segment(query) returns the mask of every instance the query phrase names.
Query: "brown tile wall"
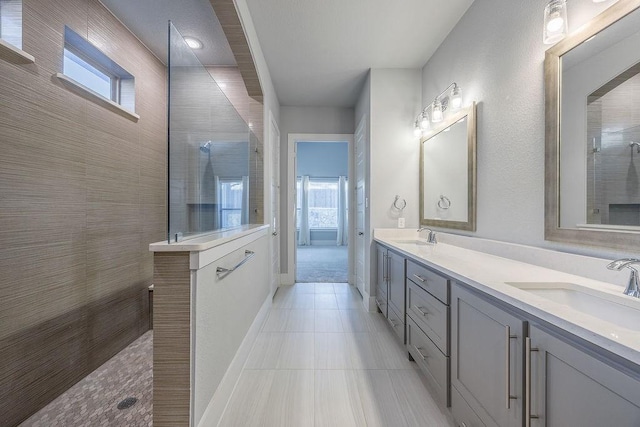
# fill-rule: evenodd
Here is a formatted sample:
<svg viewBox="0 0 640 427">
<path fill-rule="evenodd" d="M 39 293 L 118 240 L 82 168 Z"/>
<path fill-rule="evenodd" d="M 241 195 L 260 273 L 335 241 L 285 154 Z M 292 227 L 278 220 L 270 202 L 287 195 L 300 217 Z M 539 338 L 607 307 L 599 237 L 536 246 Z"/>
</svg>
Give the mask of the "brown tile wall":
<svg viewBox="0 0 640 427">
<path fill-rule="evenodd" d="M 153 257 L 148 251 L 148 243 L 166 238 L 166 68 L 96 0 L 23 0 L 23 50 L 35 56 L 36 64 L 16 65 L 0 60 L 0 262 L 0 426 L 15 426 L 141 335 L 149 326 L 147 287 L 153 277 Z M 137 123 L 71 92 L 51 75 L 62 71 L 63 34 L 65 24 L 94 44 L 136 77 L 136 113 L 141 116 Z"/>
</svg>

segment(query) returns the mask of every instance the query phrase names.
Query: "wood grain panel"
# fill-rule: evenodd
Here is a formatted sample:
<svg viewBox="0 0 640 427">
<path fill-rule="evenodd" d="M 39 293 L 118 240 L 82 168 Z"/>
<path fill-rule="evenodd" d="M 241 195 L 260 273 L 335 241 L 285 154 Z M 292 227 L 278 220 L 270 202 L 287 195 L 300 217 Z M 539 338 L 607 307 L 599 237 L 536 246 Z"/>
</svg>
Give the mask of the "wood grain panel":
<svg viewBox="0 0 640 427">
<path fill-rule="evenodd" d="M 263 95 L 256 67 L 253 60 L 248 42 L 245 35 L 233 0 L 209 0 L 221 25 L 233 53 L 239 70 L 242 76 L 249 95 L 251 97 L 259 102 L 263 102 Z"/>
<path fill-rule="evenodd" d="M 0 426 L 15 426 L 146 331 L 149 323 L 148 289 L 153 273 L 153 260 L 147 244 L 164 238 L 166 230 L 166 68 L 96 0 L 23 0 L 23 45 L 26 52 L 35 56 L 36 64 L 18 65 L 0 60 L 0 249 Z M 91 40 L 136 77 L 136 107 L 141 116 L 136 124 L 69 91 L 52 74 L 62 71 L 63 34 L 65 25 Z"/>
<path fill-rule="evenodd" d="M 154 407 L 153 422 L 155 427 L 189 426 L 190 402 L 190 344 L 190 298 L 189 253 L 154 253 L 154 351 L 153 360 L 154 366 L 153 403 Z"/>
</svg>

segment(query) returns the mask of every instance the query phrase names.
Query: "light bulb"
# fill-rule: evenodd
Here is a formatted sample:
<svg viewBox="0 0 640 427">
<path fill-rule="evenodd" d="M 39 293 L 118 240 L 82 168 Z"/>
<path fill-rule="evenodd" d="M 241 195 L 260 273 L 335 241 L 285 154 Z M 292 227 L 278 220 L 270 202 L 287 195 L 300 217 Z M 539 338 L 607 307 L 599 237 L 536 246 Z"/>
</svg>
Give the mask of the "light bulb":
<svg viewBox="0 0 640 427">
<path fill-rule="evenodd" d="M 438 99 L 436 99 L 433 104 L 432 109 L 432 121 L 435 123 L 441 122 L 443 119 L 443 114 L 441 101 Z"/>
<path fill-rule="evenodd" d="M 544 12 L 543 42 L 546 44 L 553 44 L 561 40 L 566 36 L 568 27 L 567 22 L 566 0 L 550 0 L 546 6 Z"/>
<path fill-rule="evenodd" d="M 422 131 L 419 126 L 416 126 L 414 129 L 414 135 L 415 137 L 419 137 L 422 136 Z"/>
<path fill-rule="evenodd" d="M 420 125 L 419 125 L 422 130 L 425 130 L 429 128 L 430 126 L 430 122 L 427 114 L 425 113 L 423 113 L 421 118 Z"/>
<path fill-rule="evenodd" d="M 184 37 L 184 39 L 188 46 L 192 49 L 202 49 L 203 45 L 201 41 L 193 37 L 192 37 L 186 36 L 188 37 Z"/>
<path fill-rule="evenodd" d="M 547 30 L 551 32 L 555 32 L 559 30 L 563 26 L 564 22 L 563 18 L 557 14 L 549 20 L 547 24 Z"/>
<path fill-rule="evenodd" d="M 454 111 L 459 109 L 462 105 L 462 100 L 461 91 L 460 87 L 455 84 L 451 92 L 451 107 Z"/>
</svg>

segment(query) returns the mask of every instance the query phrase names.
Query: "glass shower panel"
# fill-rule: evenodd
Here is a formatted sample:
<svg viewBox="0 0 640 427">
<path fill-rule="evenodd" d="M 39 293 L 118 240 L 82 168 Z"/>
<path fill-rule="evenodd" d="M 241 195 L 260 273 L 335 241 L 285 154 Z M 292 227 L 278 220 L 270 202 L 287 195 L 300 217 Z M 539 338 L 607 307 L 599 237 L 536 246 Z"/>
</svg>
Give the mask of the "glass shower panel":
<svg viewBox="0 0 640 427">
<path fill-rule="evenodd" d="M 255 171 L 251 170 L 252 161 L 253 137 L 250 128 L 203 65 L 199 61 L 173 24 L 169 22 L 169 121 L 169 188 L 168 239 L 170 243 L 182 238 L 186 238 L 205 232 L 234 227 L 251 222 L 250 205 L 250 193 L 255 184 Z"/>
</svg>

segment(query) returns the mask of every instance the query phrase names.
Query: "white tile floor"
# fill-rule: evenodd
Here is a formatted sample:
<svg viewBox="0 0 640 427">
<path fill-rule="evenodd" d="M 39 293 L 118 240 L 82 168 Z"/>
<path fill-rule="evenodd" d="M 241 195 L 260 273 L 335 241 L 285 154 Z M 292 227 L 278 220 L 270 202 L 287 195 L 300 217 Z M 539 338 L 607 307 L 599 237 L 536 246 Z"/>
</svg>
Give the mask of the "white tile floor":
<svg viewBox="0 0 640 427">
<path fill-rule="evenodd" d="M 440 410 L 423 383 L 415 363 L 410 362 L 380 314 L 365 312 L 360 294 L 347 284 L 300 283 L 291 287 L 278 289 L 272 309 L 258 337 L 221 421 L 220 426 L 326 426 L 337 427 L 360 426 L 395 426 L 448 427 L 454 425 L 446 413 Z"/>
</svg>

